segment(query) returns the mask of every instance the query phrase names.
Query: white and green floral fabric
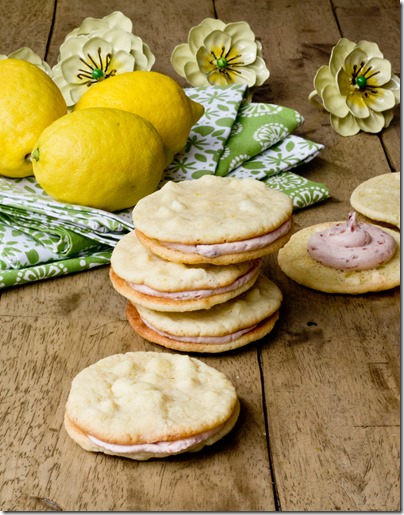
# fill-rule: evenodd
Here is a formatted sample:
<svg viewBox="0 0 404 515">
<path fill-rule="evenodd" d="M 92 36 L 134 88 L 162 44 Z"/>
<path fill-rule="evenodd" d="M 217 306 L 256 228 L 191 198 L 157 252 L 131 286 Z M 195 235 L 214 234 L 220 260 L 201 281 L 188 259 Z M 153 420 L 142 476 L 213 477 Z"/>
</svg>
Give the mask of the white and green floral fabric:
<svg viewBox="0 0 404 515">
<path fill-rule="evenodd" d="M 326 185 L 307 180 L 290 170 L 312 159 L 322 150 L 324 146 L 292 134 L 304 121 L 302 116 L 293 109 L 271 104 L 245 102 L 247 89 L 245 85 L 188 88 L 185 93 L 205 106 L 205 114 L 191 130 L 185 150 L 175 158 L 166 171 L 160 186 L 168 181 L 193 180 L 205 174 L 238 177 L 252 177 L 291 196 L 295 209 L 303 208 L 325 199 L 330 195 Z M 2 177 L 0 181 L 0 289 L 38 280 L 50 278 L 108 264 L 114 247 L 121 237 L 133 228 L 131 209 L 113 213 L 76 205 L 60 203 L 49 197 L 37 183 L 34 177 L 13 179 Z"/>
</svg>

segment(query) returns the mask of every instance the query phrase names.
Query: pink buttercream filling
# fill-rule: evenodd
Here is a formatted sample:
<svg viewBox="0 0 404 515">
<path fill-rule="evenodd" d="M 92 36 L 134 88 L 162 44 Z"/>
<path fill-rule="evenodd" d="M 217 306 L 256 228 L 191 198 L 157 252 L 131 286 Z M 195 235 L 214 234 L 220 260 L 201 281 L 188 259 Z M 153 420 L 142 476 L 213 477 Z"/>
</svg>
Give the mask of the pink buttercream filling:
<svg viewBox="0 0 404 515">
<path fill-rule="evenodd" d="M 128 283 L 130 287 L 137 291 L 148 295 L 177 300 L 187 300 L 203 298 L 218 294 L 226 293 L 234 290 L 240 287 L 250 280 L 257 271 L 260 266 L 261 261 L 257 259 L 257 263 L 245 274 L 231 284 L 224 287 L 213 289 L 207 289 L 171 292 L 166 292 L 154 289 L 148 286 L 134 283 Z"/>
<path fill-rule="evenodd" d="M 239 253 L 262 248 L 268 245 L 287 233 L 291 229 L 292 219 L 290 218 L 275 230 L 263 235 L 245 240 L 242 240 L 233 242 L 213 244 L 203 244 L 191 245 L 175 243 L 163 241 L 161 243 L 170 248 L 186 253 L 196 253 L 202 256 L 209 257 L 215 257 L 230 254 Z"/>
<path fill-rule="evenodd" d="M 376 226 L 365 223 L 360 223 L 356 221 L 356 212 L 349 213 L 348 221 L 344 223 L 338 223 L 328 229 L 314 233 L 308 241 L 307 250 L 312 258 L 326 266 L 338 269 L 349 270 L 366 270 L 374 268 L 389 261 L 395 253 L 396 247 L 396 242 L 392 236 Z"/>
<path fill-rule="evenodd" d="M 214 435 L 223 428 L 224 424 L 223 424 L 209 431 L 204 432 L 194 436 L 174 441 L 164 441 L 152 443 L 129 445 L 122 445 L 112 444 L 102 441 L 91 435 L 87 435 L 90 440 L 97 445 L 112 452 L 123 454 L 151 453 L 156 454 L 172 454 L 180 452 L 190 448 Z"/>
<path fill-rule="evenodd" d="M 151 324 L 142 318 L 143 323 L 151 329 L 162 336 L 178 341 L 189 343 L 216 344 L 222 344 L 230 342 L 235 340 L 254 329 L 258 325 L 254 323 L 254 325 L 223 336 L 179 336 L 170 334 L 160 330 L 156 328 Z"/>
</svg>

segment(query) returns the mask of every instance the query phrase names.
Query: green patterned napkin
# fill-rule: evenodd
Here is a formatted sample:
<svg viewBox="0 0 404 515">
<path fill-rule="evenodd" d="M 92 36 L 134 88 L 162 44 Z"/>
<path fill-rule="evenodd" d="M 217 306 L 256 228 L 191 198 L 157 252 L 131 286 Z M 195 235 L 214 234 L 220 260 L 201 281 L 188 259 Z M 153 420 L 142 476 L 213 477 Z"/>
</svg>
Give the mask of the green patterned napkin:
<svg viewBox="0 0 404 515">
<path fill-rule="evenodd" d="M 260 103 L 247 103 L 241 105 L 222 154 L 215 172 L 216 175 L 225 176 L 241 164 L 257 156 L 283 139 L 293 132 L 303 123 L 304 119 L 297 111 L 276 105 Z"/>
<path fill-rule="evenodd" d="M 177 181 L 195 179 L 205 174 L 227 175 L 237 177 L 252 177 L 286 193 L 292 198 L 295 208 L 302 208 L 323 200 L 329 196 L 328 187 L 301 177 L 290 170 L 314 158 L 324 146 L 291 134 L 303 121 L 302 115 L 291 109 L 270 104 L 245 102 L 247 89 L 245 85 L 213 86 L 206 88 L 190 88 L 184 91 L 191 97 L 205 106 L 205 114 L 192 129 L 184 152 L 178 155 L 167 169 L 160 186 L 169 180 Z M 0 178 L 0 288 L 16 285 L 80 271 L 109 263 L 112 250 L 121 237 L 133 228 L 130 209 L 112 213 L 81 206 L 56 202 L 47 195 L 37 183 L 34 177 L 19 179 Z"/>
</svg>

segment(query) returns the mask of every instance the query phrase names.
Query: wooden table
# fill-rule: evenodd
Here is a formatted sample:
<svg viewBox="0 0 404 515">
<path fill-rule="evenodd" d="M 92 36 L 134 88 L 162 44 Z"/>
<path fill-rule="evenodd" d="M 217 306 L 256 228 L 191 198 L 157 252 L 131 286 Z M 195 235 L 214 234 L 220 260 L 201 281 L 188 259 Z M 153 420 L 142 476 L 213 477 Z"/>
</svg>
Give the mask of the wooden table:
<svg viewBox="0 0 404 515">
<path fill-rule="evenodd" d="M 400 441 L 400 309 L 399 288 L 383 293 L 354 296 L 322 294 L 297 285 L 282 274 L 273 255 L 265 261 L 265 271 L 285 293 L 280 318 L 274 331 L 262 341 L 230 354 L 198 357 L 227 374 L 236 385 L 243 407 L 237 427 L 217 445 L 194 455 L 183 455 L 170 459 L 138 462 L 85 452 L 70 439 L 63 428 L 64 406 L 72 378 L 84 367 L 107 355 L 136 350 L 161 350 L 133 333 L 125 318 L 125 300 L 110 287 L 107 267 L 0 291 L 1 350 L 1 460 L 0 503 L 3 510 L 64 511 L 392 511 L 400 509 L 399 445 Z M 399 109 L 390 127 L 380 135 L 360 134 L 350 138 L 339 137 L 330 126 L 327 114 L 314 108 L 307 100 L 317 68 L 328 61 L 330 50 L 342 36 L 357 42 L 363 39 L 377 42 L 396 74 L 400 73 L 400 4 L 394 0 L 150 0 L 0 0 L 0 53 L 7 53 L 27 45 L 54 65 L 63 37 L 87 16 L 99 18 L 119 9 L 134 21 L 134 33 L 148 43 L 157 59 L 153 69 L 179 79 L 168 60 L 175 45 L 186 41 L 189 29 L 207 17 L 217 17 L 226 22 L 247 20 L 260 41 L 272 77 L 256 92 L 254 100 L 281 104 L 298 110 L 306 119 L 298 134 L 324 144 L 326 149 L 310 163 L 299 168 L 300 175 L 327 184 L 333 194 L 329 200 L 295 213 L 296 230 L 317 222 L 342 219 L 348 214 L 350 192 L 359 184 L 372 176 L 400 170 L 400 126 Z"/>
</svg>

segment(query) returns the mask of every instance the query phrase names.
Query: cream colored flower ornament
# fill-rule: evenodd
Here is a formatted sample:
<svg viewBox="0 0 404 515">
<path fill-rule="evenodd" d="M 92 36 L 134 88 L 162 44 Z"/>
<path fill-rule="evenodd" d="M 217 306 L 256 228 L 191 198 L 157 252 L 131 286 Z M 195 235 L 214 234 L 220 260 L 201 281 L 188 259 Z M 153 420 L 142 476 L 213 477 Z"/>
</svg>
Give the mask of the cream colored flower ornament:
<svg viewBox="0 0 404 515">
<path fill-rule="evenodd" d="M 171 62 L 176 72 L 185 79 L 194 87 L 214 85 L 224 85 L 238 83 L 245 83 L 250 87 L 262 85 L 268 78 L 270 74 L 262 57 L 262 45 L 256 38 L 247 22 L 238 22 L 226 24 L 220 20 L 208 18 L 189 31 L 188 42 L 175 46 L 171 56 Z"/>
<path fill-rule="evenodd" d="M 103 19 L 86 18 L 79 28 L 75 29 L 67 35 L 61 46 L 57 64 L 52 69 L 52 77 L 61 90 L 68 106 L 72 107 L 91 85 L 120 73 L 139 70 L 150 70 L 155 62 L 155 58 L 148 45 L 132 33 L 132 21 L 117 10 Z"/>
<path fill-rule="evenodd" d="M 315 90 L 309 95 L 309 99 L 314 103 L 320 104 L 315 97 L 320 97 L 324 109 L 330 113 L 331 124 L 337 133 L 343 136 L 349 136 L 357 134 L 360 130 L 371 133 L 377 133 L 389 125 L 393 117 L 393 109 L 400 101 L 400 79 L 392 73 L 391 64 L 382 54 L 377 44 L 367 41 L 361 41 L 357 44 L 343 37 L 332 50 L 328 66 L 324 65 L 320 67 L 314 78 L 314 84 Z"/>
<path fill-rule="evenodd" d="M 41 59 L 41 57 L 28 47 L 23 47 L 13 52 L 8 55 L 0 54 L 0 61 L 8 58 L 13 59 L 17 59 L 26 61 L 34 64 L 44 71 L 49 75 L 51 75 L 51 68 L 45 61 Z"/>
</svg>

